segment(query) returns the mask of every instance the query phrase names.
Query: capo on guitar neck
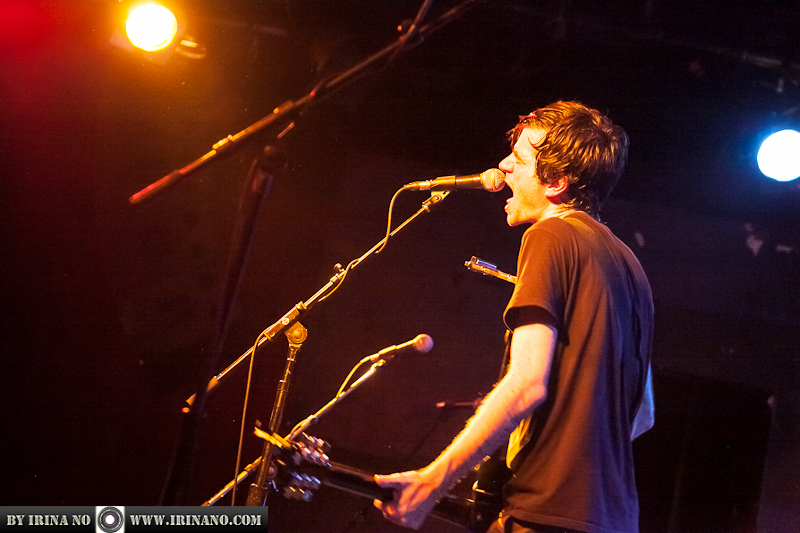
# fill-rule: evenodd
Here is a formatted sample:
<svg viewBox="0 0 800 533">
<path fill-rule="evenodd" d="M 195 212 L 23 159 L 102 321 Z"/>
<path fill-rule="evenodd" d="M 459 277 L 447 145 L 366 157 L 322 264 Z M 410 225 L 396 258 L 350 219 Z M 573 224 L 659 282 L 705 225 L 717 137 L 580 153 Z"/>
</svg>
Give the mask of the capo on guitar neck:
<svg viewBox="0 0 800 533">
<path fill-rule="evenodd" d="M 465 266 L 471 271 L 480 273 L 484 275 L 489 275 L 510 283 L 515 285 L 517 278 L 515 276 L 508 274 L 499 270 L 496 265 L 472 255 L 470 260 L 465 262 Z"/>
</svg>

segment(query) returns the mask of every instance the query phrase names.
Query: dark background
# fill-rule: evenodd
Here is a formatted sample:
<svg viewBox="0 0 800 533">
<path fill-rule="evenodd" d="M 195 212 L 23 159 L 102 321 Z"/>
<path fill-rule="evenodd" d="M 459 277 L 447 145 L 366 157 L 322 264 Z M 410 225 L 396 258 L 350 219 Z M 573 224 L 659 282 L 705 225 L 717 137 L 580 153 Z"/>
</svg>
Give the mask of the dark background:
<svg viewBox="0 0 800 533">
<path fill-rule="evenodd" d="M 800 6 L 791 2 L 620 1 L 484 2 L 386 64 L 308 108 L 284 140 L 289 169 L 277 177 L 262 212 L 218 372 L 251 346 L 259 332 L 326 283 L 334 268 L 361 255 L 384 235 L 389 198 L 406 182 L 493 168 L 509 149 L 504 135 L 522 114 L 558 99 L 575 99 L 609 114 L 632 138 L 629 167 L 603 219 L 639 255 L 653 287 L 657 317 L 654 355 L 658 425 L 636 444 L 644 531 L 798 531 L 800 520 L 800 196 L 797 183 L 779 184 L 761 179 L 753 163 L 756 141 L 767 130 L 797 119 Z M 0 418 L 0 505 L 149 505 L 157 503 L 178 441 L 182 405 L 202 377 L 245 176 L 252 160 L 278 131 L 267 131 L 144 206 L 131 207 L 128 196 L 209 151 L 212 144 L 260 119 L 282 102 L 301 98 L 321 79 L 359 61 L 397 39 L 397 25 L 415 15 L 421 1 L 181 2 L 188 32 L 208 49 L 203 60 L 173 54 L 152 60 L 108 44 L 120 20 L 121 2 L 1 0 L 0 7 L 0 283 L 3 408 Z M 312 433 L 331 442 L 333 458 L 373 471 L 423 467 L 447 444 L 471 413 L 436 409 L 438 401 L 470 401 L 489 391 L 499 371 L 504 327 L 500 318 L 512 286 L 468 272 L 462 264 L 474 254 L 513 274 L 522 229 L 505 227 L 505 193 L 455 192 L 436 211 L 418 220 L 350 274 L 341 289 L 301 321 L 310 334 L 301 351 L 284 418 L 286 429 L 326 403 L 359 358 L 426 332 L 436 341 L 430 354 L 398 358 L 322 420 Z M 205 501 L 233 477 L 246 371 L 243 364 L 209 399 L 190 501 Z M 324 489 L 310 505 L 269 497 L 273 531 L 395 531 L 359 498 Z M 286 341 L 278 338 L 257 355 L 243 460 L 250 463 L 261 449 L 249 430 L 256 419 L 267 421 L 286 354 Z M 403 193 L 394 210 L 398 222 L 420 207 L 426 193 Z M 435 20 L 456 2 L 436 0 L 426 20 Z"/>
</svg>

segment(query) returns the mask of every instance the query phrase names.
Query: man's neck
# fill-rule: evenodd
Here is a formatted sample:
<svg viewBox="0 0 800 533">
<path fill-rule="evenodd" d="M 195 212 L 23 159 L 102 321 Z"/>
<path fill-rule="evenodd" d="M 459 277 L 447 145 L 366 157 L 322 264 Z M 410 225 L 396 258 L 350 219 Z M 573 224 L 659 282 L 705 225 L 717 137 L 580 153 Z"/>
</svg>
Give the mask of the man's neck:
<svg viewBox="0 0 800 533">
<path fill-rule="evenodd" d="M 555 218 L 553 217 L 563 218 L 567 216 L 577 212 L 578 210 L 563 204 L 555 204 L 548 208 L 539 220 L 540 221 L 549 218 Z"/>
</svg>

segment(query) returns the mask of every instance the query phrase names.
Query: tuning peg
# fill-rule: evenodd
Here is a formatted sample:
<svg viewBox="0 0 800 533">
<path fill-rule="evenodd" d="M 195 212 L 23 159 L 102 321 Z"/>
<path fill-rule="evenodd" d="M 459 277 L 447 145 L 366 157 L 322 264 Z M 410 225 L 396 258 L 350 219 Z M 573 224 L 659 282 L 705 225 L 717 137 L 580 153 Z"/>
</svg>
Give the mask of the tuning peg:
<svg viewBox="0 0 800 533">
<path fill-rule="evenodd" d="M 320 480 L 314 476 L 301 472 L 292 472 L 289 486 L 304 490 L 317 490 L 321 484 Z"/>
<path fill-rule="evenodd" d="M 329 457 L 323 452 L 319 450 L 311 448 L 304 447 L 299 450 L 303 460 L 314 465 L 326 467 L 330 465 Z"/>
<path fill-rule="evenodd" d="M 297 500 L 306 502 L 310 502 L 313 497 L 313 493 L 300 489 L 293 487 L 284 487 L 284 497 L 288 499 Z"/>
</svg>

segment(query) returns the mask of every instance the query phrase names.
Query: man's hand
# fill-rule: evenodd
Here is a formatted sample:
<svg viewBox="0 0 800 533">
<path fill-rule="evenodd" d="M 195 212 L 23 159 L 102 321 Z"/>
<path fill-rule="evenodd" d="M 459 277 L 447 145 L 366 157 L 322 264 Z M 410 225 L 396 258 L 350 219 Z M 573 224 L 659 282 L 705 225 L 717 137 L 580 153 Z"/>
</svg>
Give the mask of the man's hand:
<svg viewBox="0 0 800 533">
<path fill-rule="evenodd" d="M 398 473 L 384 476 L 375 474 L 375 480 L 379 486 L 393 489 L 394 498 L 389 502 L 374 501 L 374 506 L 381 510 L 385 519 L 402 526 L 414 529 L 419 529 L 436 504 L 439 494 L 441 480 L 427 467 L 423 470 Z"/>
</svg>

